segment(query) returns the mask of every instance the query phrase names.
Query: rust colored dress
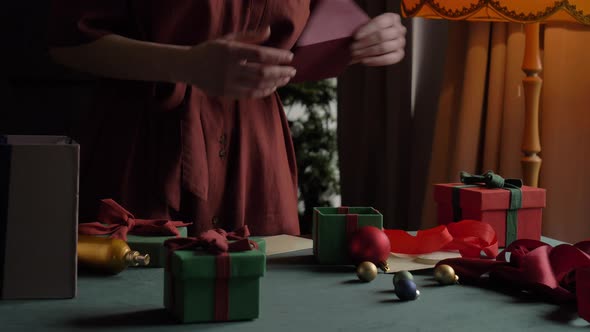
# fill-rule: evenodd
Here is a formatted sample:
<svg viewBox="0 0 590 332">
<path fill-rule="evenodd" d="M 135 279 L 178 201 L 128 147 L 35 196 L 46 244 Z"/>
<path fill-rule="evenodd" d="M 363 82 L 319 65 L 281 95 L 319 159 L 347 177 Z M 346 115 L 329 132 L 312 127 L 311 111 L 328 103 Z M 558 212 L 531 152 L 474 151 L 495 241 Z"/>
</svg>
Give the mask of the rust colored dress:
<svg viewBox="0 0 590 332">
<path fill-rule="evenodd" d="M 277 94 L 263 99 L 226 100 L 208 96 L 191 85 L 102 79 L 97 90 L 91 115 L 74 128 L 73 136 L 81 145 L 80 221 L 92 221 L 99 198 L 114 198 L 139 218 L 171 218 L 194 222 L 191 234 L 196 235 L 200 232 L 215 227 L 221 227 L 229 230 L 247 224 L 254 235 L 298 234 L 297 189 L 295 155 L 286 118 Z M 140 40 L 181 45 L 193 45 L 231 33 L 271 26 L 272 35 L 267 45 L 287 49 L 293 47 L 309 16 L 310 0 L 75 0 L 53 0 L 50 23 L 50 39 L 53 46 L 78 45 L 112 33 Z"/>
</svg>

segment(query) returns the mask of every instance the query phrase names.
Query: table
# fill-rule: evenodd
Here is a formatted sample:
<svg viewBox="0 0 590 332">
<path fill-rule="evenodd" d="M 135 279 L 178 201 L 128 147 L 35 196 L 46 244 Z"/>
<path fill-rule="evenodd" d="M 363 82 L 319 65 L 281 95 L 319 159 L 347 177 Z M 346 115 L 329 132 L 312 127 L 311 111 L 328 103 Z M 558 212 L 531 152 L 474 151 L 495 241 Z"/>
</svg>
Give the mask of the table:
<svg viewBox="0 0 590 332">
<path fill-rule="evenodd" d="M 254 321 L 181 325 L 171 320 L 163 309 L 163 269 L 130 268 L 118 275 L 108 277 L 85 275 L 79 277 L 77 298 L 69 300 L 15 301 L 0 302 L 0 331 L 67 331 L 78 330 L 115 331 L 286 331 L 456 331 L 549 331 L 590 329 L 590 324 L 578 317 L 574 306 L 561 307 L 540 300 L 529 294 L 513 295 L 494 290 L 461 285 L 438 286 L 432 278 L 432 269 L 414 273 L 416 283 L 422 294 L 417 301 L 403 302 L 396 299 L 392 285 L 392 275 L 381 274 L 371 283 L 357 282 L 353 267 L 343 266 L 328 267 L 315 265 L 309 249 L 273 256 L 268 258 L 268 270 L 261 283 L 261 317 Z"/>
</svg>

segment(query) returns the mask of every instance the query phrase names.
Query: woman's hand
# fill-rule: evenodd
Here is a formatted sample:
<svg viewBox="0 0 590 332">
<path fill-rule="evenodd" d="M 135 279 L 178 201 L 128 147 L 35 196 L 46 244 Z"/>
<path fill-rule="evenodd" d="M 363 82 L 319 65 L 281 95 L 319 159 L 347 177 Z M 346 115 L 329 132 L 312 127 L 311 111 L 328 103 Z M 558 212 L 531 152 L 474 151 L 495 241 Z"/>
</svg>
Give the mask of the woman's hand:
<svg viewBox="0 0 590 332">
<path fill-rule="evenodd" d="M 285 85 L 295 76 L 296 70 L 288 65 L 294 56 L 290 51 L 257 45 L 265 41 L 270 35 L 270 28 L 260 32 L 246 32 L 229 35 L 219 39 L 205 42 L 190 49 L 181 58 L 179 62 L 178 75 L 186 82 L 195 85 L 209 95 L 236 98 L 261 98 L 272 94 L 277 88 Z"/>
<path fill-rule="evenodd" d="M 400 62 L 403 58 L 405 54 L 404 49 L 406 42 L 405 37 L 406 33 L 406 29 L 401 23 L 400 15 L 393 13 L 385 13 L 374 18 L 366 24 L 358 29 L 353 37 L 354 41 L 351 46 L 352 63 L 360 63 L 369 66 L 382 66 L 394 64 Z"/>
</svg>

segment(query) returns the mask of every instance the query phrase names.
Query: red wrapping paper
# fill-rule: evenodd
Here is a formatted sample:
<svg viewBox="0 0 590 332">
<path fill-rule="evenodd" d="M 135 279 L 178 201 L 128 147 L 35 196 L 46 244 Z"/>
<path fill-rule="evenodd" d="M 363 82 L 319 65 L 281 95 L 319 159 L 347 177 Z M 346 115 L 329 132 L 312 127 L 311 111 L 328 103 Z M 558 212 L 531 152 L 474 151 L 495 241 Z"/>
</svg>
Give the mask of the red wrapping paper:
<svg viewBox="0 0 590 332">
<path fill-rule="evenodd" d="M 307 23 L 294 49 L 294 58 L 292 64 L 298 71 L 292 82 L 312 81 L 337 76 L 346 69 L 351 60 L 350 44 L 352 43 L 352 37 L 358 28 L 370 20 L 367 14 L 352 0 L 316 0 L 315 4 Z"/>
</svg>

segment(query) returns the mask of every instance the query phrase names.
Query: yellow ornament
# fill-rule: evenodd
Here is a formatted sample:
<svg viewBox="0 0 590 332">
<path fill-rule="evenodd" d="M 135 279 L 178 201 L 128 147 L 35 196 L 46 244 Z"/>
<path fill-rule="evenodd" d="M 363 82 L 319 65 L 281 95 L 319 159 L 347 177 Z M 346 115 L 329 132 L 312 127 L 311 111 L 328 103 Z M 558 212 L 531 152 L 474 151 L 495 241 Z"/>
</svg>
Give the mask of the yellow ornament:
<svg viewBox="0 0 590 332">
<path fill-rule="evenodd" d="M 361 281 L 365 282 L 369 282 L 375 279 L 378 273 L 378 271 L 377 267 L 374 263 L 366 261 L 361 263 L 357 266 L 356 272 L 357 276 Z"/>
<path fill-rule="evenodd" d="M 439 282 L 442 285 L 449 285 L 454 284 L 458 282 L 459 278 L 455 273 L 454 269 L 450 266 L 445 264 L 441 264 L 436 267 L 434 271 L 434 276 L 435 280 Z"/>
</svg>

